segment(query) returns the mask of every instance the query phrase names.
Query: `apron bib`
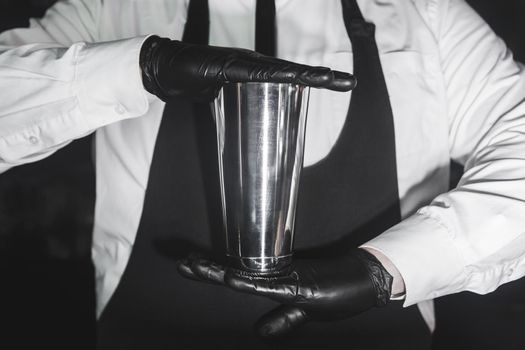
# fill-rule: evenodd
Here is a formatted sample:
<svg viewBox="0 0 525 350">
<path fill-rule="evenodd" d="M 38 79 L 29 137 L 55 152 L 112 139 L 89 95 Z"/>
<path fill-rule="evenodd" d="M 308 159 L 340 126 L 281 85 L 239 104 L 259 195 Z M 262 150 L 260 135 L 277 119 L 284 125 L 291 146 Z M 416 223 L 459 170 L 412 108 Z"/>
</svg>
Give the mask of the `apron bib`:
<svg viewBox="0 0 525 350">
<path fill-rule="evenodd" d="M 310 323 L 286 339 L 267 343 L 258 338 L 251 328 L 260 316 L 278 306 L 275 302 L 257 296 L 241 294 L 224 287 L 189 280 L 180 276 L 176 269 L 176 261 L 193 252 L 200 252 L 219 261 L 223 259 L 225 248 L 220 194 L 215 124 L 209 106 L 178 99 L 166 105 L 155 147 L 141 221 L 128 265 L 115 292 L 102 314 L 98 324 L 98 349 L 194 349 L 224 348 L 237 349 L 332 349 L 345 344 L 353 348 L 382 349 L 407 348 L 415 332 L 429 333 L 416 308 L 402 309 L 398 303 L 342 321 L 327 323 Z M 295 238 L 296 257 L 342 254 L 376 236 L 400 220 L 393 118 L 374 36 L 376 27 L 364 20 L 355 0 L 343 1 L 343 15 L 354 53 L 354 72 L 359 82 L 353 94 L 345 124 L 337 142 L 327 157 L 315 165 L 303 169 L 299 190 Z M 183 41 L 207 44 L 209 28 L 207 0 L 191 0 Z"/>
</svg>

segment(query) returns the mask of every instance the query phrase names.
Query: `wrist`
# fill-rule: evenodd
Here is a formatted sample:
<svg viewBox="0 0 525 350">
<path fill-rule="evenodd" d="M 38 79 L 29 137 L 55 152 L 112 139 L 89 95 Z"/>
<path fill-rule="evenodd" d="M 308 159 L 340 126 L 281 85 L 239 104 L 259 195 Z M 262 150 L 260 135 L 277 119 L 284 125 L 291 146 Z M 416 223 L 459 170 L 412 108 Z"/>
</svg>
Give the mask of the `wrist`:
<svg viewBox="0 0 525 350">
<path fill-rule="evenodd" d="M 355 254 L 366 269 L 376 293 L 376 306 L 380 307 L 385 305 L 389 302 L 392 291 L 393 276 L 389 273 L 375 256 L 366 250 L 361 249 L 357 249 Z"/>
<path fill-rule="evenodd" d="M 375 249 L 368 247 L 364 247 L 360 249 L 362 249 L 373 255 L 381 264 L 388 272 L 393 278 L 390 299 L 395 300 L 399 299 L 404 297 L 405 293 L 405 286 L 404 281 L 399 271 L 393 263 L 381 252 Z"/>
<path fill-rule="evenodd" d="M 157 64 L 156 60 L 157 52 L 162 42 L 169 40 L 155 35 L 152 35 L 144 41 L 140 51 L 139 63 L 141 71 L 143 86 L 146 91 L 164 100 L 158 83 L 156 77 L 157 67 L 156 69 Z"/>
</svg>

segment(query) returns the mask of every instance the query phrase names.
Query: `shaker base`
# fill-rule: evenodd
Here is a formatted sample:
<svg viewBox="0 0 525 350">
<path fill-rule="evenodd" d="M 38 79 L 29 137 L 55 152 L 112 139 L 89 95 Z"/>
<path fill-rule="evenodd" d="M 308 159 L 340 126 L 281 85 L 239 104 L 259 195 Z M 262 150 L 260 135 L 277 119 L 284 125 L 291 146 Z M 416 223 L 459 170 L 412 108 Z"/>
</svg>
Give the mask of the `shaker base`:
<svg viewBox="0 0 525 350">
<path fill-rule="evenodd" d="M 275 277 L 280 276 L 286 273 L 292 261 L 292 255 L 281 256 L 277 257 L 241 257 L 228 255 L 227 257 L 230 266 L 241 271 L 245 274 L 262 277 Z"/>
</svg>

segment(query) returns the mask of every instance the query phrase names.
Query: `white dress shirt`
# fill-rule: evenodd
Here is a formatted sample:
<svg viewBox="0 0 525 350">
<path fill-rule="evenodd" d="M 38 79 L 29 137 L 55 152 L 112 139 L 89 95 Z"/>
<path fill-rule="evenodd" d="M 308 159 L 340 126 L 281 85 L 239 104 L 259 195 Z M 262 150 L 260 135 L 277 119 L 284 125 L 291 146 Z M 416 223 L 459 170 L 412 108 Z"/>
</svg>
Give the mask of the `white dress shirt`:
<svg viewBox="0 0 525 350">
<path fill-rule="evenodd" d="M 525 73 L 502 42 L 482 19 L 462 0 L 358 0 L 365 19 L 377 24 L 376 36 L 394 115 L 399 191 L 403 221 L 364 246 L 383 252 L 403 275 L 406 288 L 405 306 L 464 290 L 486 293 L 525 274 Z M 188 0 L 71 0 L 59 2 L 49 10 L 43 19 L 31 21 L 30 28 L 11 30 L 0 35 L 0 170 L 44 158 L 74 139 L 96 131 L 96 156 L 97 192 L 93 246 L 99 314 L 112 295 L 126 266 L 137 233 L 154 145 L 164 105 L 160 100 L 143 90 L 137 57 L 145 35 L 153 33 L 179 40 L 185 24 Z M 353 66 L 352 47 L 345 29 L 339 0 L 276 0 L 278 56 L 285 59 L 352 72 Z M 338 138 L 347 114 L 351 94 L 313 89 L 311 97 L 306 135 L 305 166 L 313 165 L 327 155 Z M 254 48 L 255 0 L 210 0 L 211 45 Z M 465 164 L 466 171 L 457 189 L 447 193 L 450 158 Z"/>
</svg>

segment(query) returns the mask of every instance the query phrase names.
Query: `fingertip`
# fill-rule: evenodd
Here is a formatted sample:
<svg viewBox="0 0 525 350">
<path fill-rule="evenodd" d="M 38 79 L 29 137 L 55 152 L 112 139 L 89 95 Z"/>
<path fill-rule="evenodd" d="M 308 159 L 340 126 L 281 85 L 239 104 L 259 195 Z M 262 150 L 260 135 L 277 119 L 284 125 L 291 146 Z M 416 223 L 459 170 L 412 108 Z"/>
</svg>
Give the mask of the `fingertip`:
<svg viewBox="0 0 525 350">
<path fill-rule="evenodd" d="M 181 260 L 176 261 L 176 265 L 177 269 L 184 269 L 189 268 L 188 261 L 185 257 L 184 259 L 179 259 Z"/>
<path fill-rule="evenodd" d="M 194 280 L 198 279 L 193 272 L 190 267 L 189 262 L 187 259 L 180 259 L 176 264 L 177 271 L 184 277 L 189 278 Z"/>
<path fill-rule="evenodd" d="M 305 85 L 316 88 L 323 88 L 335 91 L 344 92 L 350 91 L 356 87 L 357 83 L 355 76 L 347 72 L 335 71 L 325 67 L 313 67 L 302 74 L 299 80 Z"/>
<path fill-rule="evenodd" d="M 306 314 L 302 309 L 294 306 L 281 306 L 271 311 L 259 319 L 255 325 L 255 332 L 261 337 L 265 339 L 274 339 L 282 337 L 292 332 L 297 329 L 308 321 Z"/>
<path fill-rule="evenodd" d="M 255 330 L 256 334 L 260 337 L 268 340 L 281 338 L 288 334 L 291 330 L 287 326 L 283 326 L 282 322 L 276 322 L 273 320 L 266 323 L 260 324 L 255 326 Z"/>
<path fill-rule="evenodd" d="M 334 78 L 331 83 L 327 88 L 335 91 L 346 92 L 353 90 L 357 84 L 357 79 L 351 73 L 337 71 L 333 71 Z"/>
</svg>

